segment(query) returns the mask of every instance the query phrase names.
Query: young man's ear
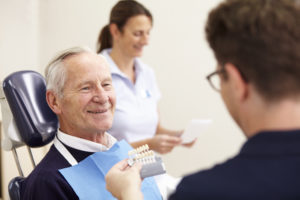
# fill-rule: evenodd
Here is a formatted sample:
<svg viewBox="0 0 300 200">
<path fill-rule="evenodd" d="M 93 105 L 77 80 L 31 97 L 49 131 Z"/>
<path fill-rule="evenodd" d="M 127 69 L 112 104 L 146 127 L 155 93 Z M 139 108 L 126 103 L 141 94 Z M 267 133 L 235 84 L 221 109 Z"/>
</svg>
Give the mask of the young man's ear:
<svg viewBox="0 0 300 200">
<path fill-rule="evenodd" d="M 118 28 L 116 24 L 113 23 L 109 25 L 109 29 L 110 33 L 113 38 L 118 38 L 120 34 L 119 28 Z"/>
<path fill-rule="evenodd" d="M 55 95 L 53 91 L 49 90 L 46 93 L 46 100 L 48 104 L 51 109 L 55 114 L 59 114 L 61 113 L 61 109 L 59 100 L 57 96 L 58 95 Z"/>
<path fill-rule="evenodd" d="M 244 80 L 240 72 L 235 65 L 234 65 L 230 63 L 226 63 L 224 66 L 228 76 L 231 82 L 231 86 L 238 98 L 243 101 L 244 100 L 248 97 L 249 91 L 248 83 Z"/>
</svg>

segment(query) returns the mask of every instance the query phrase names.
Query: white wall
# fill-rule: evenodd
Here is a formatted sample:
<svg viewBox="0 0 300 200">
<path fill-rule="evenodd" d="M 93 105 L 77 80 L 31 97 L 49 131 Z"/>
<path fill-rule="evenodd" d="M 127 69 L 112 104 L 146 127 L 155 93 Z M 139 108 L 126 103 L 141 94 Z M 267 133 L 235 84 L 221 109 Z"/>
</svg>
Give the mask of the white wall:
<svg viewBox="0 0 300 200">
<path fill-rule="evenodd" d="M 204 29 L 205 21 L 209 10 L 220 2 L 220 0 L 201 1 L 197 0 L 178 1 L 170 0 L 141 0 L 140 2 L 150 9 L 154 17 L 154 25 L 151 35 L 150 45 L 145 49 L 143 60 L 154 68 L 161 91 L 163 95 L 160 104 L 160 111 L 162 123 L 168 128 L 181 129 L 193 118 L 212 118 L 214 123 L 208 131 L 200 135 L 196 144 L 192 149 L 177 148 L 170 154 L 163 157 L 169 171 L 172 175 L 179 176 L 199 169 L 203 169 L 234 155 L 238 150 L 244 140 L 244 136 L 228 115 L 219 94 L 212 90 L 205 79 L 206 75 L 215 69 L 216 64 L 212 53 L 205 40 Z M 85 1 L 79 0 L 45 0 L 41 1 L 35 0 L 0 0 L 0 28 L 0 53 L 1 81 L 8 73 L 21 69 L 31 69 L 43 72 L 44 67 L 52 56 L 58 51 L 72 46 L 85 45 L 95 50 L 97 37 L 101 27 L 107 23 L 111 7 L 118 1 L 114 0 L 89 0 Z"/>
<path fill-rule="evenodd" d="M 39 29 L 38 24 L 39 20 L 38 13 L 38 0 L 0 0 L 0 70 L 0 79 L 1 81 L 8 75 L 13 72 L 21 70 L 32 70 L 39 71 L 42 69 L 39 65 L 39 53 L 38 49 L 39 39 Z M 4 199 L 8 199 L 8 195 L 7 188 L 9 180 L 18 175 L 18 172 L 11 152 L 1 151 L 2 157 L 2 174 L 1 179 L 3 188 L 2 188 Z M 18 151 L 23 169 L 26 175 L 30 172 L 32 168 L 27 152 L 26 148 L 22 147 L 17 150 Z M 38 162 L 46 151 L 43 149 L 35 149 L 33 152 Z M 1 114 L 0 119 L 2 119 Z"/>
</svg>

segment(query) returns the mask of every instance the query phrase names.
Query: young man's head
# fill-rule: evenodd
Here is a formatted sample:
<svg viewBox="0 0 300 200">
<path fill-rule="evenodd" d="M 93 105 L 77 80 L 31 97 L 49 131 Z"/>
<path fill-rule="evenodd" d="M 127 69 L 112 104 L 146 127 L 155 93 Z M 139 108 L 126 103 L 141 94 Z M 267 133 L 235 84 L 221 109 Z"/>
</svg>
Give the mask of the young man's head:
<svg viewBox="0 0 300 200">
<path fill-rule="evenodd" d="M 299 110 L 300 90 L 300 8 L 298 0 L 226 0 L 210 12 L 206 27 L 207 40 L 213 50 L 218 63 L 217 70 L 207 77 L 213 84 L 212 77 L 220 79 L 220 91 L 225 104 L 229 112 L 248 138 L 262 130 L 289 128 L 299 127 L 299 123 L 293 123 L 291 119 L 298 115 L 294 110 Z"/>
<path fill-rule="evenodd" d="M 207 39 L 214 53 L 220 68 L 223 68 L 226 63 L 230 63 L 234 65 L 242 76 L 243 80 L 253 85 L 262 98 L 269 102 L 275 102 L 287 98 L 300 98 L 300 2 L 297 0 L 227 0 L 210 12 L 206 27 L 206 31 Z M 226 80 L 226 70 L 223 75 Z"/>
</svg>

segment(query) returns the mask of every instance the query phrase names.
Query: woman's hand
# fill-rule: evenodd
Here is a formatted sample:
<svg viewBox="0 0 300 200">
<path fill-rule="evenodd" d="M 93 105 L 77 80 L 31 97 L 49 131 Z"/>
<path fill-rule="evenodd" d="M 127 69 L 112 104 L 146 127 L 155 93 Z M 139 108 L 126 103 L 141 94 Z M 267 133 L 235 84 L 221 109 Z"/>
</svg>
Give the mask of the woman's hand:
<svg viewBox="0 0 300 200">
<path fill-rule="evenodd" d="M 193 146 L 197 140 L 197 138 L 194 139 L 194 140 L 188 143 L 183 143 L 182 146 L 187 147 L 189 148 Z"/>
<path fill-rule="evenodd" d="M 176 136 L 169 135 L 165 134 L 157 134 L 152 138 L 150 139 L 148 144 L 150 149 L 151 149 L 161 154 L 165 154 L 171 152 L 175 146 L 176 146 L 180 145 L 182 141 L 180 137 Z"/>
<path fill-rule="evenodd" d="M 112 195 L 118 199 L 127 200 L 141 200 L 143 199 L 143 195 L 140 189 L 142 180 L 141 181 L 140 172 L 142 166 L 140 163 L 136 163 L 131 167 L 128 165 L 127 160 L 124 160 L 119 162 L 112 167 L 107 174 L 105 178 L 106 182 L 106 187 L 109 192 L 111 192 Z"/>
</svg>

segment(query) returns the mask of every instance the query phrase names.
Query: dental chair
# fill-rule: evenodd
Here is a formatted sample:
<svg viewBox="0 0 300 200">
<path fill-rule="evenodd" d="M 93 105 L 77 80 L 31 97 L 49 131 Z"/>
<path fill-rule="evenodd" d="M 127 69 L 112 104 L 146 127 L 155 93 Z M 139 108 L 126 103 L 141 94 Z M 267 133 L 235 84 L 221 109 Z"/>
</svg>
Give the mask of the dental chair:
<svg viewBox="0 0 300 200">
<path fill-rule="evenodd" d="M 17 149 L 22 146 L 27 146 L 29 154 L 33 167 L 37 166 L 36 165 L 30 148 L 41 147 L 51 142 L 55 136 L 58 126 L 58 121 L 56 116 L 48 106 L 46 99 L 46 85 L 44 77 L 39 73 L 32 71 L 18 71 L 5 78 L 0 89 L 0 99 L 3 124 L 4 138 L 1 142 L 2 148 L 7 151 L 12 151 L 18 170 L 19 176 L 12 179 L 8 185 L 9 195 L 11 200 L 20 200 L 20 189 L 21 183 L 25 178 L 18 158 Z"/>
</svg>

